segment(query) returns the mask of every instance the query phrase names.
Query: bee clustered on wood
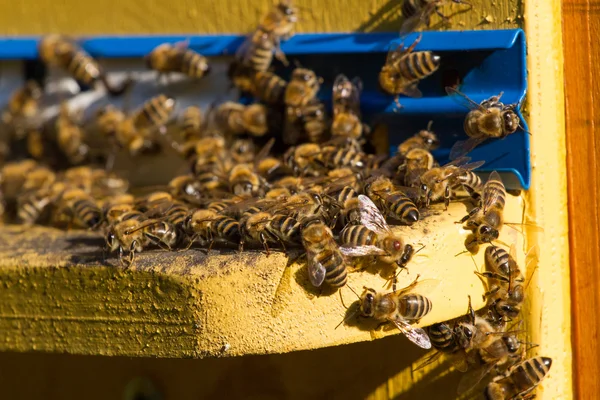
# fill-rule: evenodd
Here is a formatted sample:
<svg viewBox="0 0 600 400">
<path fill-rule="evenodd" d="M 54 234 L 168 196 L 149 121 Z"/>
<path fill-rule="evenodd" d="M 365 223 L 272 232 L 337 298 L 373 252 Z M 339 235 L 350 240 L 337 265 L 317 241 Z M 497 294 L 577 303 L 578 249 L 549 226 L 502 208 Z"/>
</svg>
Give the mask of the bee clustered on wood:
<svg viewBox="0 0 600 400">
<path fill-rule="evenodd" d="M 514 106 L 501 104 L 500 95 L 476 104 L 453 87 L 447 91 L 469 107 L 465 126 L 469 139 L 453 146 L 450 164 L 440 165 L 431 153 L 440 144 L 430 125 L 399 144 L 397 153 L 390 157 L 365 152 L 373 131 L 361 118 L 361 79 L 339 75 L 333 83 L 331 119 L 318 95 L 322 81 L 308 66 L 295 68 L 288 83 L 270 69 L 273 59 L 288 63 L 279 45 L 292 35 L 298 12 L 291 1 L 282 1 L 264 18 L 235 55 L 228 73 L 233 85 L 256 100 L 252 105 L 229 101 L 214 105 L 207 111 L 193 105 L 181 111 L 176 123 L 181 140 L 169 143 L 187 162 L 189 172 L 175 177 L 162 189 L 138 197 L 129 192 L 129 182 L 111 171 L 114 152 L 125 151 L 132 157 L 156 150 L 167 139 L 166 126 L 176 114 L 176 99 L 162 94 L 149 99 L 138 109 L 129 114 L 109 104 L 95 111 L 94 123 L 111 144 L 105 165 L 98 165 L 86 140 L 88 133 L 79 115 L 64 102 L 52 124 L 40 123 L 38 105 L 45 92 L 32 80 L 13 93 L 1 119 L 11 139 L 3 149 L 4 158 L 11 157 L 16 143 L 25 144 L 27 159 L 5 162 L 0 172 L 3 217 L 9 223 L 50 225 L 62 229 L 89 229 L 103 233 L 109 253 L 117 253 L 120 263 L 128 269 L 135 261 L 135 254 L 154 249 L 168 250 L 185 249 L 208 251 L 234 247 L 264 249 L 266 254 L 298 247 L 305 250 L 310 282 L 317 287 L 325 284 L 338 289 L 346 284 L 349 267 L 357 260 L 387 264 L 406 269 L 416 249 L 390 228 L 389 224 L 411 225 L 423 218 L 432 204 L 468 198 L 475 206 L 460 222 L 471 232 L 464 244 L 469 252 L 477 253 L 481 244 L 485 246 L 485 269 L 480 275 L 487 285 L 487 307 L 477 313 L 471 309 L 459 320 L 435 324 L 426 330 L 412 326 L 432 309 L 433 304 L 423 293 L 433 289 L 431 281 L 417 279 L 406 288 L 385 293 L 366 288 L 360 297 L 360 315 L 393 324 L 418 346 L 438 349 L 435 358 L 445 354 L 459 370 L 468 371 L 458 388 L 461 393 L 474 388 L 486 377 L 495 376 L 484 389 L 489 399 L 526 398 L 548 372 L 552 361 L 546 357 L 525 358 L 525 345 L 510 322 L 518 319 L 525 296 L 526 282 L 513 253 L 497 245 L 507 193 L 499 174 L 493 172 L 485 183 L 473 171 L 484 163 L 470 161 L 466 154 L 483 141 L 512 134 L 520 124 Z M 110 83 L 98 63 L 73 41 L 57 34 L 40 40 L 39 56 L 49 67 L 60 68 L 87 85 L 102 84 L 111 96 L 122 95 L 135 83 L 128 79 L 118 86 Z M 418 82 L 436 71 L 443 59 L 429 51 L 413 51 L 420 38 L 409 47 L 392 48 L 378 78 L 381 88 L 389 94 L 419 96 Z M 210 73 L 210 60 L 188 48 L 186 43 L 164 44 L 154 49 L 146 58 L 148 66 L 162 74 L 180 73 L 192 79 L 202 79 Z M 437 2 L 427 2 L 423 10 L 412 10 L 409 21 L 422 20 L 436 10 Z M 57 155 L 67 168 L 52 168 L 47 154 Z"/>
</svg>

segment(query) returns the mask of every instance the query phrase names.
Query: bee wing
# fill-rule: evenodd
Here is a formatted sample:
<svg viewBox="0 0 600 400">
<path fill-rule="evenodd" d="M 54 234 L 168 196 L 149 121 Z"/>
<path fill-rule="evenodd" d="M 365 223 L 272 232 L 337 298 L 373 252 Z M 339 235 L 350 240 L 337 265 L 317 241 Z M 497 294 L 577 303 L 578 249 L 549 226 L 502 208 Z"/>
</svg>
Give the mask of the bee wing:
<svg viewBox="0 0 600 400">
<path fill-rule="evenodd" d="M 342 246 L 339 248 L 341 253 L 345 256 L 352 257 L 356 257 L 376 255 L 387 255 L 387 252 L 375 246 L 369 245 L 364 246 Z"/>
<path fill-rule="evenodd" d="M 400 296 L 415 292 L 421 295 L 426 295 L 432 292 L 438 288 L 442 281 L 438 279 L 426 279 L 424 280 L 418 280 L 412 283 L 408 286 L 404 288 L 397 291 L 397 295 Z"/>
<path fill-rule="evenodd" d="M 275 138 L 271 138 L 261 149 L 255 156 L 254 159 L 254 164 L 255 168 L 257 167 L 259 162 L 263 159 L 268 156 L 275 142 Z"/>
<path fill-rule="evenodd" d="M 464 141 L 458 141 L 451 147 L 449 158 L 453 160 L 464 156 L 470 152 L 487 139 L 487 137 L 471 137 Z"/>
<path fill-rule="evenodd" d="M 441 357 L 443 353 L 438 351 L 437 350 L 434 354 L 427 358 L 424 362 L 420 364 L 415 368 L 414 367 L 413 372 L 423 368 L 430 364 L 431 364 L 436 361 Z"/>
<path fill-rule="evenodd" d="M 251 56 L 250 52 L 248 51 L 251 45 L 252 41 L 252 34 L 248 34 L 245 39 L 236 51 L 235 56 L 236 59 L 241 60 L 245 62 L 248 61 Z"/>
<path fill-rule="evenodd" d="M 377 233 L 389 233 L 390 229 L 385 219 L 377 207 L 370 198 L 364 195 L 360 195 L 358 196 L 360 207 L 360 223 L 370 230 L 371 230 Z"/>
<path fill-rule="evenodd" d="M 428 24 L 431 15 L 436 7 L 434 2 L 430 2 L 425 5 L 412 16 L 406 19 L 402 24 L 400 31 L 400 35 L 404 35 L 410 33 L 414 31 L 422 24 Z"/>
<path fill-rule="evenodd" d="M 316 287 L 320 287 L 325 280 L 326 270 L 322 263 L 316 261 L 315 254 L 310 251 L 307 255 L 308 262 L 307 263 L 308 273 L 310 282 Z"/>
<path fill-rule="evenodd" d="M 463 93 L 453 87 L 447 86 L 445 89 L 449 97 L 462 106 L 471 110 L 475 110 L 478 109 L 485 112 L 486 108 L 481 105 L 473 100 Z"/>
<path fill-rule="evenodd" d="M 490 193 L 490 191 L 486 191 L 484 186 L 483 192 L 485 195 L 482 201 L 482 206 L 484 213 L 496 204 L 499 198 L 500 194 L 500 190 L 495 190 Z M 501 182 L 503 181 L 497 171 L 492 171 L 488 179 L 488 182 L 493 180 L 497 180 Z M 487 182 L 486 185 L 487 187 Z"/>
<path fill-rule="evenodd" d="M 463 394 L 468 392 L 471 390 L 491 371 L 495 364 L 493 363 L 488 363 L 480 367 L 470 370 L 465 373 L 460 380 L 457 390 L 457 394 Z"/>
<path fill-rule="evenodd" d="M 406 87 L 402 90 L 402 94 L 403 94 L 409 97 L 416 98 L 421 98 L 422 96 L 422 92 L 418 89 L 417 84 L 418 83 L 415 83 L 411 85 Z"/>
<path fill-rule="evenodd" d="M 415 328 L 413 327 L 403 319 L 393 319 L 392 321 L 401 332 L 411 341 L 420 347 L 426 349 L 431 349 L 432 346 L 429 337 L 424 329 L 420 328 Z"/>
</svg>

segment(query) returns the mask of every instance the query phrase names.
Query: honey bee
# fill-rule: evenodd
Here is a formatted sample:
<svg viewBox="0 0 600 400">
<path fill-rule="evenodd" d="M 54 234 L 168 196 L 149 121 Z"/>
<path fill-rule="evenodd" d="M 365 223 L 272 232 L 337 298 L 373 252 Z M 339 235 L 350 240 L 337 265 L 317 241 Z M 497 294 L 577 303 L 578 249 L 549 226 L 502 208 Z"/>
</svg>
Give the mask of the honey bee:
<svg viewBox="0 0 600 400">
<path fill-rule="evenodd" d="M 457 370 L 463 372 L 468 371 L 469 363 L 465 349 L 471 337 L 473 336 L 474 328 L 471 326 L 462 325 L 458 326 L 451 326 L 446 322 L 436 323 L 428 327 L 427 330 L 432 346 L 438 351 L 423 364 L 416 368 L 419 369 L 429 364 L 437 359 L 444 354 L 447 355 Z"/>
<path fill-rule="evenodd" d="M 180 127 L 182 135 L 184 142 L 189 142 L 200 138 L 202 134 L 202 130 L 204 119 L 203 112 L 199 107 L 195 106 L 189 106 L 183 110 L 180 120 Z"/>
<path fill-rule="evenodd" d="M 329 130 L 327 118 L 325 110 L 325 105 L 317 99 L 313 99 L 305 106 L 301 109 L 302 119 L 304 131 L 309 142 L 316 143 L 321 143 L 325 140 Z"/>
<path fill-rule="evenodd" d="M 333 136 L 349 137 L 355 139 L 361 138 L 363 131 L 363 125 L 361 120 L 360 107 L 360 93 L 362 89 L 362 83 L 358 77 L 351 81 L 344 75 L 341 74 L 336 77 L 333 88 L 333 120 L 331 130 Z"/>
<path fill-rule="evenodd" d="M 303 228 L 301 233 L 302 239 L 302 243 L 306 251 L 307 260 L 307 264 L 309 279 L 313 286 L 319 287 L 325 282 L 330 286 L 334 288 L 339 288 L 344 286 L 347 281 L 347 266 L 344 258 L 335 240 L 331 229 L 318 219 L 303 221 Z"/>
<path fill-rule="evenodd" d="M 520 312 L 522 304 L 525 298 L 525 289 L 524 285 L 525 279 L 520 269 L 515 260 L 516 246 L 512 245 L 509 253 L 504 249 L 494 246 L 487 246 L 485 253 L 485 271 L 479 275 L 488 279 L 489 285 L 488 290 L 484 296 L 488 301 L 490 312 L 494 313 L 495 319 L 501 322 L 507 319 L 513 319 L 517 317 Z"/>
<path fill-rule="evenodd" d="M 421 328 L 416 328 L 410 325 L 417 322 L 431 311 L 432 307 L 432 302 L 428 298 L 421 294 L 415 292 L 415 290 L 424 291 L 432 290 L 440 283 L 434 280 L 426 280 L 418 282 L 419 275 L 416 280 L 408 286 L 398 291 L 394 291 L 389 293 L 379 293 L 373 289 L 366 288 L 360 297 L 360 311 L 362 316 L 368 318 L 372 318 L 377 321 L 387 322 L 391 322 L 411 341 L 422 348 L 430 349 L 432 345 L 430 340 L 425 330 Z"/>
<path fill-rule="evenodd" d="M 398 154 L 403 157 L 407 155 L 409 151 L 416 148 L 430 151 L 434 150 L 438 148 L 440 143 L 438 137 L 431 129 L 433 122 L 434 121 L 430 121 L 426 129 L 420 131 L 414 135 L 402 142 L 398 147 Z"/>
<path fill-rule="evenodd" d="M 206 57 L 188 48 L 188 42 L 175 43 L 177 44 L 164 43 L 153 49 L 145 58 L 148 68 L 157 71 L 159 75 L 171 73 L 182 73 L 188 77 L 198 79 L 207 75 L 210 71 L 210 66 Z"/>
<path fill-rule="evenodd" d="M 246 215 L 240 220 L 240 229 L 241 239 L 239 243 L 239 247 L 240 251 L 243 251 L 244 245 L 248 241 L 261 244 L 264 248 L 267 255 L 270 255 L 270 250 L 269 243 L 280 244 L 279 238 L 273 235 L 271 231 L 267 228 L 274 215 L 270 213 L 261 211 L 256 212 L 252 211 L 244 214 Z"/>
<path fill-rule="evenodd" d="M 70 110 L 67 102 L 63 101 L 61 104 L 59 114 L 55 123 L 57 144 L 61 150 L 69 160 L 71 164 L 78 164 L 84 161 L 88 155 L 89 151 L 89 147 L 84 143 L 84 133 L 82 128 L 79 123 L 76 122 L 74 117 Z"/>
<path fill-rule="evenodd" d="M 252 164 L 237 164 L 230 171 L 228 180 L 231 192 L 236 195 L 247 196 L 258 196 L 264 194 L 264 190 L 266 182 L 262 177 L 255 172 Z"/>
<path fill-rule="evenodd" d="M 447 21 L 448 17 L 444 16 L 439 10 L 442 5 L 449 2 L 450 0 L 405 0 L 402 5 L 401 9 L 404 20 L 401 29 L 401 33 L 405 34 L 414 31 L 421 25 L 429 26 L 431 16 L 434 12 L 440 16 L 443 20 Z M 453 3 L 466 4 L 472 7 L 471 4 L 463 0 L 451 0 Z"/>
<path fill-rule="evenodd" d="M 524 353 L 524 349 L 521 342 L 515 335 L 506 333 L 501 335 L 487 347 L 478 350 L 478 354 L 480 358 L 481 365 L 467 372 L 460 380 L 457 392 L 461 394 L 468 392 L 473 388 L 486 376 L 495 368 L 503 367 L 507 365 L 513 365 L 522 359 Z"/>
<path fill-rule="evenodd" d="M 28 173 L 21 188 L 20 193 L 17 197 L 17 218 L 20 223 L 30 225 L 35 223 L 39 223 L 45 213 L 48 209 L 54 199 L 52 189 L 53 185 L 56 181 L 56 174 L 48 168 L 42 166 L 38 166 Z"/>
<path fill-rule="evenodd" d="M 119 261 L 125 268 L 129 268 L 133 262 L 136 254 L 142 251 L 151 243 L 142 230 L 138 229 L 143 222 L 143 216 L 141 213 L 132 217 L 111 225 L 106 233 L 105 239 L 109 252 L 119 251 Z"/>
<path fill-rule="evenodd" d="M 425 197 L 425 202 L 426 206 L 443 198 L 446 209 L 453 194 L 453 189 L 461 187 L 467 187 L 470 192 L 480 192 L 482 189 L 481 179 L 470 171 L 483 165 L 484 161 L 475 162 L 468 164 L 469 158 L 460 158 L 440 167 L 434 167 L 424 172 L 420 177 L 420 189 Z"/>
<path fill-rule="evenodd" d="M 325 167 L 322 158 L 321 145 L 310 143 L 306 143 L 295 147 L 290 147 L 284 156 L 284 161 L 289 168 L 293 170 L 295 175 L 312 176 L 319 176 Z"/>
<path fill-rule="evenodd" d="M 103 211 L 97 204 L 93 197 L 83 190 L 75 188 L 76 189 L 68 189 L 61 193 L 57 201 L 57 212 L 54 217 L 55 221 L 58 225 L 63 225 L 65 222 L 69 228 L 75 227 L 77 228 L 92 229 L 98 227 L 103 221 Z"/>
<path fill-rule="evenodd" d="M 119 87 L 115 87 L 108 82 L 106 75 L 97 62 L 71 39 L 61 35 L 52 34 L 44 36 L 38 44 L 38 52 L 41 59 L 47 65 L 63 69 L 68 73 L 76 80 L 88 86 L 93 86 L 98 82 L 102 82 L 109 94 L 116 96 L 123 94 L 131 85 L 131 81 L 127 80 Z"/>
<path fill-rule="evenodd" d="M 394 218 L 405 224 L 410 225 L 419 220 L 420 214 L 414 202 L 403 189 L 397 187 L 392 183 L 390 179 L 384 176 L 380 176 L 365 185 L 365 191 L 367 195 L 375 204 L 379 204 L 379 209 L 383 210 L 386 215 Z"/>
<path fill-rule="evenodd" d="M 163 94 L 161 94 L 146 101 L 131 117 L 134 128 L 139 131 L 146 131 L 159 130 L 162 134 L 166 133 L 166 128 L 165 126 L 174 110 L 176 103 L 175 99 Z"/>
<path fill-rule="evenodd" d="M 268 111 L 265 106 L 257 103 L 247 106 L 237 103 L 228 101 L 218 106 L 215 112 L 215 120 L 218 127 L 224 132 L 236 135 L 247 133 L 257 137 L 265 135 L 268 130 Z"/>
<path fill-rule="evenodd" d="M 267 14 L 260 23 L 259 28 L 264 31 L 272 33 L 279 39 L 285 40 L 292 36 L 295 24 L 298 20 L 298 9 L 293 4 L 293 0 L 280 0 Z"/>
<path fill-rule="evenodd" d="M 209 245 L 208 250 L 212 249 L 213 243 L 219 241 L 230 244 L 240 243 L 241 238 L 240 233 L 240 224 L 234 219 L 223 215 L 219 215 L 217 211 L 211 208 L 203 210 L 196 210 L 189 214 L 185 221 L 186 231 L 192 235 L 191 243 L 198 239 L 204 243 L 208 242 Z"/>
<path fill-rule="evenodd" d="M 157 148 L 157 144 L 151 135 L 156 131 L 163 135 L 166 134 L 166 125 L 175 107 L 175 100 L 165 95 L 161 94 L 148 100 L 137 110 L 130 116 L 123 120 L 116 131 L 116 142 L 122 147 L 126 148 L 132 156 L 144 151 L 151 151 Z"/>
<path fill-rule="evenodd" d="M 399 99 L 399 95 L 403 94 L 410 97 L 420 97 L 423 95 L 417 87 L 419 81 L 434 73 L 439 67 L 441 58 L 430 51 L 413 51 L 421 39 L 420 35 L 409 48 L 404 49 L 402 42 L 396 49 L 390 50 L 385 63 L 379 75 L 379 83 L 381 88 L 387 93 L 395 96 L 396 103 L 400 108 Z"/>
<path fill-rule="evenodd" d="M 304 68 L 296 68 L 292 73 L 290 80 L 287 86 L 284 98 L 285 104 L 289 107 L 299 108 L 305 106 L 316 97 L 322 82 L 322 78 L 318 78 L 314 71 Z"/>
<path fill-rule="evenodd" d="M 236 53 L 236 59 L 230 69 L 230 75 L 235 83 L 242 84 L 238 87 L 244 91 L 252 91 L 253 81 L 252 77 L 255 72 L 264 72 L 268 70 L 272 62 L 274 56 L 285 65 L 289 64 L 283 52 L 279 48 L 279 41 L 276 35 L 272 32 L 265 31 L 259 28 L 241 45 Z M 241 78 L 240 82 L 235 79 Z"/>
<path fill-rule="evenodd" d="M 233 163 L 237 164 L 242 163 L 250 163 L 254 162 L 256 157 L 255 144 L 251 139 L 247 138 L 240 138 L 233 140 L 230 146 L 230 157 Z"/>
<path fill-rule="evenodd" d="M 419 148 L 415 148 L 406 153 L 405 162 L 403 166 L 404 172 L 404 184 L 408 187 L 419 187 L 421 183 L 421 176 L 426 172 L 432 169 L 435 163 L 435 160 L 432 154 L 427 150 Z"/>
<path fill-rule="evenodd" d="M 142 232 L 143 236 L 147 239 L 146 245 L 154 245 L 164 250 L 171 251 L 176 246 L 182 242 L 183 238 L 178 229 L 174 225 L 167 221 L 160 219 L 145 219 L 144 221 L 136 226 L 125 230 L 124 235 L 134 235 L 138 232 Z"/>
<path fill-rule="evenodd" d="M 494 378 L 486 387 L 484 393 L 485 398 L 489 400 L 497 400 L 520 399 L 531 398 L 529 395 L 540 383 L 547 376 L 552 364 L 552 359 L 548 357 L 535 357 L 526 360 L 510 368 L 505 375 L 501 375 Z"/>
<path fill-rule="evenodd" d="M 2 121 L 6 124 L 12 124 L 15 130 L 16 137 L 21 137 L 23 134 L 23 129 L 22 122 L 23 122 L 38 115 L 39 109 L 39 102 L 42 96 L 42 89 L 37 82 L 33 80 L 28 80 L 25 85 L 19 88 L 10 95 L 6 109 L 2 114 Z"/>
<path fill-rule="evenodd" d="M 403 269 L 410 258 L 412 254 L 412 246 L 407 244 L 405 245 L 403 240 L 392 232 L 380 211 L 377 208 L 370 198 L 364 195 L 358 195 L 360 224 L 351 224 L 346 226 L 340 233 L 340 241 L 343 244 L 340 249 L 345 256 L 355 257 L 376 256 L 382 262 L 386 264 L 394 264 Z"/>
<path fill-rule="evenodd" d="M 465 223 L 465 228 L 473 232 L 467 239 L 465 245 L 470 252 L 475 253 L 478 251 L 479 244 L 488 243 L 499 238 L 499 232 L 503 225 L 503 212 L 506 199 L 506 190 L 499 174 L 495 171 L 493 171 L 484 185 L 482 192 L 482 206 L 475 208 L 466 216 L 459 223 Z"/>
<path fill-rule="evenodd" d="M 477 103 L 456 89 L 448 86 L 446 89 L 448 95 L 470 110 L 465 119 L 464 126 L 465 133 L 470 137 L 465 141 L 458 141 L 452 148 L 450 154 L 450 159 L 454 159 L 467 154 L 487 139 L 496 138 L 501 139 L 515 132 L 520 126 L 520 119 L 516 111 L 520 105 L 516 104 L 506 105 L 500 102 L 503 92 L 498 95 Z"/>
<path fill-rule="evenodd" d="M 259 71 L 254 74 L 252 82 L 252 88 L 250 91 L 253 96 L 258 100 L 266 104 L 274 106 L 282 105 L 284 102 L 285 94 L 287 86 L 287 82 L 283 79 L 274 73 L 269 71 Z"/>
<path fill-rule="evenodd" d="M 120 110 L 113 105 L 109 104 L 97 110 L 95 116 L 96 120 L 96 124 L 101 134 L 107 138 L 112 141 L 116 140 L 117 131 L 122 123 L 125 119 L 125 114 Z"/>
</svg>

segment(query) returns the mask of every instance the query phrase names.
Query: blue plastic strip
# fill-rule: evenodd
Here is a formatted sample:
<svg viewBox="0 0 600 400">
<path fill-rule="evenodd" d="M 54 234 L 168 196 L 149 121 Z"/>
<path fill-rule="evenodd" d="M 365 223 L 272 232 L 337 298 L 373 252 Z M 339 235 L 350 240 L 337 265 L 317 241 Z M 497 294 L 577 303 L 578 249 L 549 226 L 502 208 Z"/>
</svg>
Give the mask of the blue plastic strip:
<svg viewBox="0 0 600 400">
<path fill-rule="evenodd" d="M 204 35 L 202 36 L 134 36 L 98 37 L 82 40 L 82 47 L 95 57 L 112 58 L 130 57 L 134 58 L 143 57 L 160 43 L 189 41 L 189 47 L 208 56 L 232 54 L 246 37 L 241 35 Z M 396 33 L 315 33 L 313 34 L 298 34 L 282 44 L 282 50 L 287 54 L 295 55 L 302 54 L 360 53 L 385 52 L 401 42 Z M 420 50 L 425 49 L 435 51 L 458 51 L 507 49 L 513 46 L 518 37 L 522 34 L 521 30 L 485 30 L 481 31 L 464 31 L 424 32 L 421 41 L 415 49 Z M 35 58 L 37 54 L 36 46 L 39 37 L 0 38 L 0 59 L 14 59 Z M 405 43 L 411 44 L 418 35 L 413 33 L 405 39 Z"/>
<path fill-rule="evenodd" d="M 442 135 L 442 148 L 435 154 L 443 160 L 448 154 L 453 142 L 466 139 L 461 123 L 468 110 L 446 95 L 443 89 L 443 78 L 440 70 L 419 84 L 423 98 L 400 97 L 402 108 L 398 110 L 393 98 L 380 92 L 377 87 L 377 75 L 389 49 L 397 47 L 402 41 L 396 33 L 316 33 L 296 35 L 281 45 L 284 53 L 311 67 L 326 80 L 320 97 L 326 101 L 330 96 L 331 84 L 335 74 L 342 72 L 349 76 L 361 76 L 365 88 L 360 100 L 365 117 L 383 114 L 399 122 L 400 129 L 390 131 L 390 144 L 394 146 L 405 138 L 408 132 L 424 128 L 429 118 L 435 116 L 435 121 L 442 120 L 433 127 Z M 460 70 L 462 78 L 461 91 L 478 102 L 504 91 L 502 100 L 505 104 L 522 103 L 527 87 L 526 48 L 524 31 L 518 30 L 505 30 L 425 32 L 415 50 L 430 50 L 442 55 L 442 64 Z M 232 55 L 246 37 L 241 35 L 215 35 L 193 36 L 135 36 L 82 38 L 82 48 L 97 58 L 141 58 L 161 43 L 186 41 L 189 47 L 207 56 Z M 530 182 L 530 162 L 529 135 L 521 130 L 502 140 L 489 140 L 470 154 L 473 160 L 486 160 L 482 173 L 497 170 L 503 174 L 507 187 L 528 189 Z M 37 57 L 37 37 L 0 39 L 0 59 L 33 59 Z M 403 39 L 406 46 L 411 44 L 420 34 L 412 34 Z M 289 70 L 277 70 L 285 77 Z"/>
</svg>

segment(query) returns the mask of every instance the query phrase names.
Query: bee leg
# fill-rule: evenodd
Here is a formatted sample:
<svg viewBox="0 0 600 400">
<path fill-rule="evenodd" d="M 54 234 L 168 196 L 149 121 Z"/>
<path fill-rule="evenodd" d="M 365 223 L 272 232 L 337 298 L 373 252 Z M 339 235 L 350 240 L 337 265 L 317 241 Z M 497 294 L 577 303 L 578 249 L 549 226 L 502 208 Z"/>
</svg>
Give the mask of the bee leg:
<svg viewBox="0 0 600 400">
<path fill-rule="evenodd" d="M 270 254 L 270 251 L 267 240 L 266 236 L 263 231 L 260 234 L 260 240 L 266 252 L 266 253 L 267 258 Z"/>
<path fill-rule="evenodd" d="M 280 45 L 280 41 L 278 38 L 275 42 L 275 56 L 285 67 L 289 66 L 289 62 L 287 58 L 281 49 Z"/>
<path fill-rule="evenodd" d="M 208 233 L 207 237 L 209 241 L 209 245 L 206 251 L 207 255 L 210 252 L 214 243 L 214 240 L 211 228 L 209 226 L 207 234 Z"/>
<path fill-rule="evenodd" d="M 447 211 L 450 201 L 451 193 L 450 189 L 450 185 L 446 185 L 445 191 L 444 193 L 444 197 L 445 211 Z"/>
</svg>

